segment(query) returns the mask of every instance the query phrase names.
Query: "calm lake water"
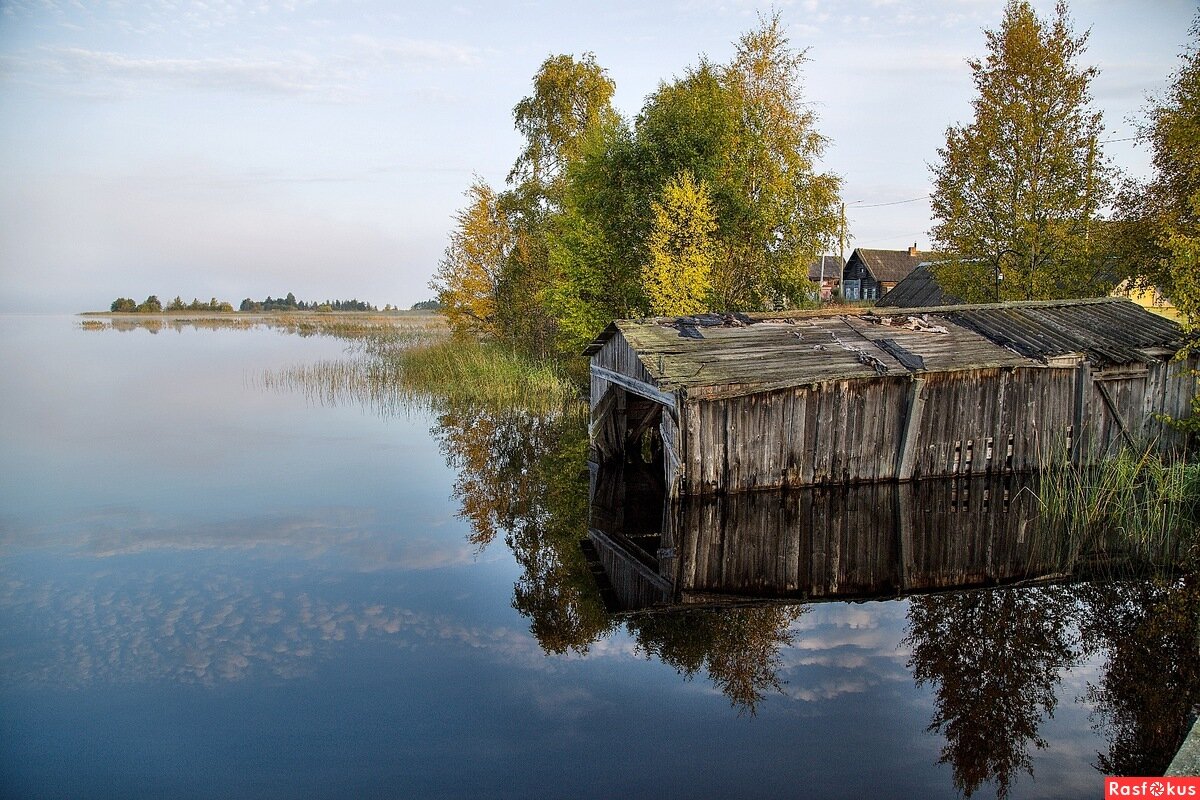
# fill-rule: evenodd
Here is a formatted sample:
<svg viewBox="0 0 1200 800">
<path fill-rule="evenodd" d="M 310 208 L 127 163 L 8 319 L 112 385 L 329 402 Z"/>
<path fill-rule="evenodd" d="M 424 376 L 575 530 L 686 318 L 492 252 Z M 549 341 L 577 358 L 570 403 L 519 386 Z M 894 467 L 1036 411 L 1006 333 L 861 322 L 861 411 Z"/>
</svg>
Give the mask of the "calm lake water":
<svg viewBox="0 0 1200 800">
<path fill-rule="evenodd" d="M 269 330 L 83 331 L 77 317 L 0 316 L 0 672 L 0 795 L 7 797 L 954 797 L 958 796 L 1097 797 L 1104 773 L 1154 774 L 1173 753 L 1198 693 L 1195 580 L 1087 582 L 1029 589 L 961 591 L 899 599 L 619 617 L 606 612 L 578 543 L 587 535 L 588 480 L 581 421 L 422 403 L 402 408 L 315 402 L 303 392 L 263 387 L 264 373 L 345 356 L 345 342 Z"/>
</svg>

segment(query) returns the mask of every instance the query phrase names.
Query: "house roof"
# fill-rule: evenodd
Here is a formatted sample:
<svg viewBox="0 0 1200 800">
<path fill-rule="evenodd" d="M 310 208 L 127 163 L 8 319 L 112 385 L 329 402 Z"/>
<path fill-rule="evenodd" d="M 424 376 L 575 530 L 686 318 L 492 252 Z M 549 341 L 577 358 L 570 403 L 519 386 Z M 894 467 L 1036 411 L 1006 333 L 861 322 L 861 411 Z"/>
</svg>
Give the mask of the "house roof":
<svg viewBox="0 0 1200 800">
<path fill-rule="evenodd" d="M 850 258 L 852 262 L 857 255 L 876 281 L 883 282 L 898 282 L 902 280 L 922 262 L 931 260 L 934 254 L 926 251 L 916 251 L 915 256 L 908 250 L 881 250 L 856 248 Z"/>
<path fill-rule="evenodd" d="M 964 303 L 962 299 L 946 293 L 937 280 L 931 268 L 936 262 L 925 261 L 921 263 L 878 301 L 877 306 L 884 307 L 912 308 L 938 306 Z"/>
<path fill-rule="evenodd" d="M 1048 301 L 833 313 L 822 311 L 720 315 L 614 321 L 584 353 L 593 354 L 620 332 L 658 387 L 666 392 L 684 388 L 693 396 L 731 396 L 837 380 L 979 369 L 1042 365 L 1052 357 L 1083 353 L 1097 365 L 1151 362 L 1161 356 L 1145 351 L 1163 348 L 1172 351 L 1182 345 L 1184 335 L 1180 327 L 1123 299 L 1106 298 L 1090 300 Z"/>
<path fill-rule="evenodd" d="M 808 269 L 808 278 L 813 281 L 820 281 L 822 274 L 822 264 L 824 268 L 823 274 L 825 279 L 841 280 L 842 274 L 845 264 L 844 260 L 840 256 L 832 255 L 823 255 L 810 262 Z"/>
</svg>

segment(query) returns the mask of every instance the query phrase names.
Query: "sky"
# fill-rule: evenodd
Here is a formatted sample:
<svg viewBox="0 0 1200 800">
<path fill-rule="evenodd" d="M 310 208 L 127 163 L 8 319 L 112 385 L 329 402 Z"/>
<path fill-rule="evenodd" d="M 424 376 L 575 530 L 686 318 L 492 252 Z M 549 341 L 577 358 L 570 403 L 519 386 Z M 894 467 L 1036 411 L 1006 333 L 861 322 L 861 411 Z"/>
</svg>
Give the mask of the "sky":
<svg viewBox="0 0 1200 800">
<path fill-rule="evenodd" d="M 230 300 L 294 294 L 301 299 L 356 299 L 405 307 L 433 296 L 428 284 L 468 187 L 476 176 L 500 188 L 522 144 L 512 125 L 512 107 L 530 92 L 532 77 L 548 55 L 592 52 L 616 84 L 615 106 L 632 118 L 661 83 L 682 75 L 704 55 L 719 63 L 730 59 L 736 39 L 773 8 L 779 11 L 793 46 L 808 49 L 803 95 L 817 114 L 819 131 L 831 141 L 819 167 L 842 176 L 851 246 L 893 249 L 928 245 L 930 171 L 948 126 L 970 122 L 973 87 L 967 59 L 985 55 L 983 29 L 999 27 L 1002 0 L 801 0 L 770 3 L 735 0 L 410 2 L 366 0 L 97 0 L 0 0 L 0 310 L 48 312 L 105 309 L 116 296 Z M 1130 176 L 1148 175 L 1150 154 L 1133 138 L 1140 112 L 1176 68 L 1197 3 L 1184 0 L 1074 0 L 1069 7 L 1077 30 L 1091 30 L 1084 62 L 1101 70 L 1092 85 L 1094 107 L 1104 113 L 1107 157 Z M 1050 15 L 1053 1 L 1034 0 L 1040 14 Z"/>
</svg>

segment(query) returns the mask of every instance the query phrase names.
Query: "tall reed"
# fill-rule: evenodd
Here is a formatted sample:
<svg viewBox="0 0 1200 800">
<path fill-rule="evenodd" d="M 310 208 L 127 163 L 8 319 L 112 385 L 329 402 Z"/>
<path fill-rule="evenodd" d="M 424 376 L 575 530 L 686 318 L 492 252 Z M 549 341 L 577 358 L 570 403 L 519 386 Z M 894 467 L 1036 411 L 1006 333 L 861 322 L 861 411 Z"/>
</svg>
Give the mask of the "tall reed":
<svg viewBox="0 0 1200 800">
<path fill-rule="evenodd" d="M 442 335 L 430 336 L 417 332 L 394 331 L 363 337 L 346 359 L 298 365 L 264 374 L 260 383 L 264 388 L 301 391 L 313 401 L 326 405 L 360 404 L 386 414 L 402 412 L 432 403 L 438 406 L 476 406 L 494 409 L 517 409 L 542 415 L 574 410 L 582 405 L 580 392 L 561 366 L 552 361 L 532 359 L 502 346 Z"/>
<path fill-rule="evenodd" d="M 1173 462 L 1164 459 L 1152 448 L 1141 451 L 1123 449 L 1115 456 L 1090 466 L 1061 465 L 1041 475 L 1038 492 L 1044 520 L 1059 526 L 1077 545 L 1103 549 L 1119 548 L 1152 559 L 1177 560 L 1196 546 L 1197 525 L 1200 520 L 1200 463 Z"/>
<path fill-rule="evenodd" d="M 408 390 L 431 394 L 455 402 L 495 407 L 510 407 L 539 412 L 557 411 L 580 401 L 580 392 L 556 361 L 533 359 L 503 346 L 455 337 L 433 341 L 417 347 L 394 348 L 382 356 L 383 360 L 393 365 L 402 383 Z"/>
</svg>

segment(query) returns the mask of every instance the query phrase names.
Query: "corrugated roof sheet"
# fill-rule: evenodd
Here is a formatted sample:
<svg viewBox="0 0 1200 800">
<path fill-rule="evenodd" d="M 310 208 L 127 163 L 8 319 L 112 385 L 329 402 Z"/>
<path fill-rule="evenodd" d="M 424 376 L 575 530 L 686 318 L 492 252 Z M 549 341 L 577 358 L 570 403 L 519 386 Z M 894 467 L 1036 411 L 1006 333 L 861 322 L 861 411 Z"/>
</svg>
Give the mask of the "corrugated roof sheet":
<svg viewBox="0 0 1200 800">
<path fill-rule="evenodd" d="M 666 392 L 681 388 L 728 394 L 740 394 L 841 379 L 1042 364 L 1052 357 L 1084 352 L 1097 365 L 1143 362 L 1153 358 L 1140 351 L 1150 348 L 1176 349 L 1183 344 L 1183 331 L 1171 321 L 1145 311 L 1127 299 L 1109 299 L 970 305 L 920 309 L 878 309 L 852 313 L 802 312 L 628 320 L 615 321 L 585 352 L 594 353 L 620 331 L 658 386 Z"/>
<path fill-rule="evenodd" d="M 1100 365 L 1133 363 L 1146 360 L 1140 350 L 1161 347 L 1175 349 L 1182 344 L 1182 332 L 1177 324 L 1124 299 L 1106 300 L 1069 303 L 1052 306 L 1003 304 L 946 312 L 946 318 L 978 332 L 993 341 L 1031 358 L 1041 359 L 1074 352 L 1085 353 L 1089 360 Z"/>
<path fill-rule="evenodd" d="M 936 279 L 931 268 L 934 262 L 922 262 L 909 274 L 879 300 L 876 306 L 895 308 L 910 308 L 939 306 L 964 303 L 962 299 L 946 293 Z"/>
</svg>

